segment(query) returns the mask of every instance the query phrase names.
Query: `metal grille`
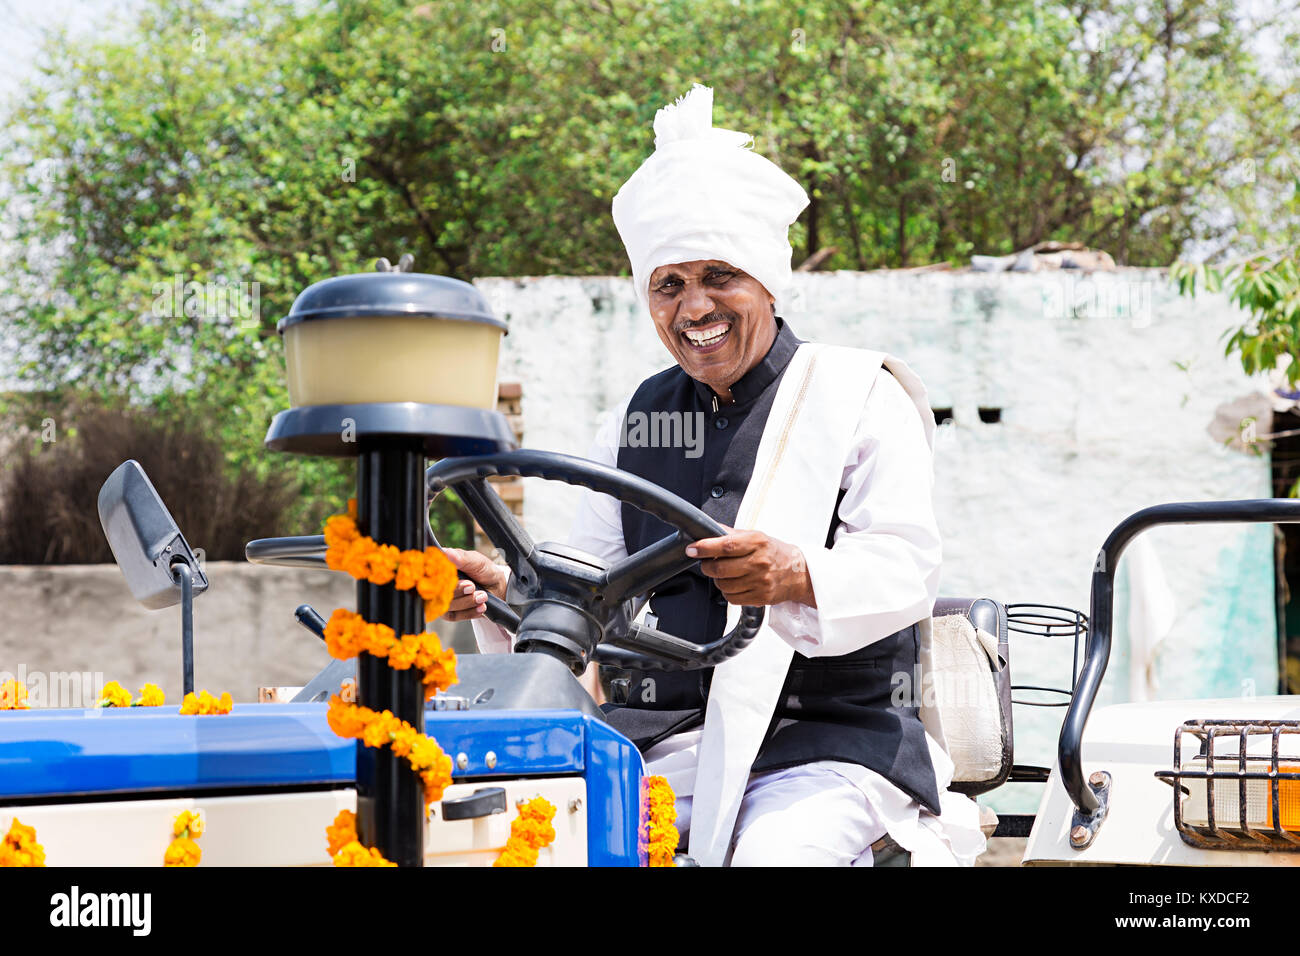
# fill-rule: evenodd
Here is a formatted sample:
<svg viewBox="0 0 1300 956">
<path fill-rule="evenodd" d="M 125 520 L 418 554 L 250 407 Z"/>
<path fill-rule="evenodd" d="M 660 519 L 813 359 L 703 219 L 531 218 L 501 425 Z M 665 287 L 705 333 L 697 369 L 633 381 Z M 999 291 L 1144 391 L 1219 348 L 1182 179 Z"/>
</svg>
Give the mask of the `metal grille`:
<svg viewBox="0 0 1300 956">
<path fill-rule="evenodd" d="M 1012 692 L 1030 692 L 1059 697 L 1059 700 L 1045 700 L 1013 699 L 1013 703 L 1028 706 L 1051 707 L 1068 707 L 1078 675 L 1081 641 L 1088 632 L 1088 617 L 1080 611 L 1062 606 L 1019 603 L 1006 605 L 1008 630 L 1012 632 L 1056 639 L 1071 638 L 1073 643 L 1071 678 L 1068 689 L 1029 685 L 1011 685 Z"/>
<path fill-rule="evenodd" d="M 1174 821 L 1182 839 L 1191 846 L 1209 849 L 1264 850 L 1300 850 L 1300 737 L 1300 720 L 1272 720 L 1252 721 L 1207 719 L 1184 722 L 1175 732 L 1173 769 L 1154 774 L 1174 788 Z M 1197 740 L 1197 754 L 1183 763 L 1183 738 L 1189 735 Z M 1291 737 L 1283 748 L 1283 735 Z M 1193 814 L 1197 822 L 1188 822 Z"/>
</svg>

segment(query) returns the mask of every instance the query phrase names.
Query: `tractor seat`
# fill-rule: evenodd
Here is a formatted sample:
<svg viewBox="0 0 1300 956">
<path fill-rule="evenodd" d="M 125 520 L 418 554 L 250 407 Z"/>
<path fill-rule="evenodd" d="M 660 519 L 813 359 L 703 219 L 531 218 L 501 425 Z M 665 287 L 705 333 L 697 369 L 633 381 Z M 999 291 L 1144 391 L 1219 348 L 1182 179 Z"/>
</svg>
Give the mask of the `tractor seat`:
<svg viewBox="0 0 1300 956">
<path fill-rule="evenodd" d="M 955 768 L 950 790 L 973 797 L 994 789 L 1006 781 L 1012 769 L 1013 751 L 1007 612 L 1004 603 L 988 598 L 940 598 L 934 605 L 931 623 L 931 662 L 934 697 L 923 699 L 923 718 L 932 733 L 936 720 Z M 875 866 L 909 866 L 910 854 L 886 835 L 872 845 Z M 996 814 L 985 806 L 981 810 L 981 827 L 989 837 L 997 826 Z"/>
</svg>

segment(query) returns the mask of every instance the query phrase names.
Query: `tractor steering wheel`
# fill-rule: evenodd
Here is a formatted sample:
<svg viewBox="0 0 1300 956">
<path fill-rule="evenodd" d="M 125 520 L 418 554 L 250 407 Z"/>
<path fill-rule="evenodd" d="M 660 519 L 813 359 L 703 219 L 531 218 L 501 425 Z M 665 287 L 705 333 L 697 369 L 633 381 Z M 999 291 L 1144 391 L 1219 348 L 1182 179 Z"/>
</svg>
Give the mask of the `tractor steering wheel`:
<svg viewBox="0 0 1300 956">
<path fill-rule="evenodd" d="M 698 539 L 725 535 L 726 529 L 696 507 L 648 481 L 620 470 L 572 456 L 529 449 L 503 453 L 444 459 L 427 469 L 426 482 L 431 497 L 452 488 L 493 543 L 500 549 L 512 573 L 505 602 L 489 595 L 488 618 L 517 634 L 515 652 L 542 652 L 557 657 L 579 675 L 591 660 L 639 670 L 692 669 L 713 666 L 737 654 L 754 640 L 763 621 L 764 608 L 744 606 L 734 629 L 714 641 L 695 642 L 633 621 L 633 599 L 692 567 L 699 560 L 685 555 L 685 546 Z M 672 525 L 677 532 L 613 564 L 566 545 L 547 542 L 536 545 L 487 482 L 489 476 L 540 477 L 602 492 Z"/>
</svg>

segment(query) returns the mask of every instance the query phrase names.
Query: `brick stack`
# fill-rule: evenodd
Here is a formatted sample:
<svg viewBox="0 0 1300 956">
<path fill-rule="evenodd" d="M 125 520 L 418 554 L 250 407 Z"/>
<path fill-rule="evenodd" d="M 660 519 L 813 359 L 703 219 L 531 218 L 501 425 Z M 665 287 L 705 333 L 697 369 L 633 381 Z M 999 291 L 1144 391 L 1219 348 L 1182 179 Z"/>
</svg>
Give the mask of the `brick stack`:
<svg viewBox="0 0 1300 956">
<path fill-rule="evenodd" d="M 522 391 L 522 383 L 499 383 L 497 409 L 506 417 L 512 429 L 517 443 L 523 446 Z M 522 524 L 523 514 L 523 481 L 516 476 L 494 477 L 489 479 L 494 489 Z M 495 556 L 495 547 L 476 524 L 474 539 L 476 549 L 485 554 Z"/>
</svg>

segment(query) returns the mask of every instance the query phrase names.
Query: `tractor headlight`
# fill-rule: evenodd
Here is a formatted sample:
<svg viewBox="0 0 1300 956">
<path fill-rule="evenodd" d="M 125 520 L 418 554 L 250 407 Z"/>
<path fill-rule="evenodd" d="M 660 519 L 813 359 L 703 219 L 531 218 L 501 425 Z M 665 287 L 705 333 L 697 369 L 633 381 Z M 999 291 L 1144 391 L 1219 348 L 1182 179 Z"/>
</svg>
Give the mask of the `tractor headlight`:
<svg viewBox="0 0 1300 956">
<path fill-rule="evenodd" d="M 285 343 L 288 387 L 292 406 L 403 402 L 495 409 L 498 351 L 506 324 L 492 315 L 482 294 L 472 285 L 452 278 L 407 272 L 372 272 L 319 281 L 302 292 L 278 326 Z"/>
<path fill-rule="evenodd" d="M 1300 755 L 1296 757 L 1300 720 L 1237 721 L 1229 720 L 1186 721 L 1175 733 L 1174 770 L 1157 772 L 1157 776 L 1174 785 L 1174 822 L 1185 842 L 1203 848 L 1258 849 L 1300 849 Z M 1197 749 L 1194 755 L 1182 758 L 1190 736 Z"/>
</svg>

